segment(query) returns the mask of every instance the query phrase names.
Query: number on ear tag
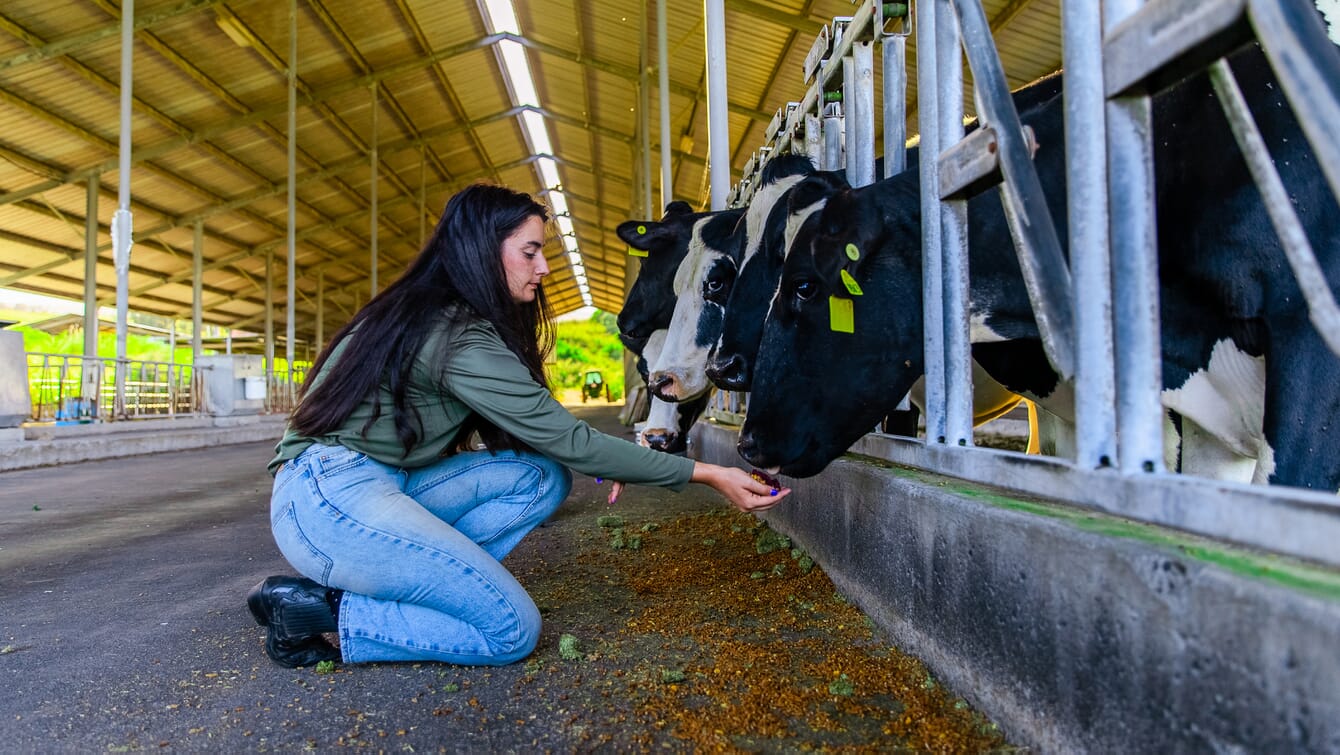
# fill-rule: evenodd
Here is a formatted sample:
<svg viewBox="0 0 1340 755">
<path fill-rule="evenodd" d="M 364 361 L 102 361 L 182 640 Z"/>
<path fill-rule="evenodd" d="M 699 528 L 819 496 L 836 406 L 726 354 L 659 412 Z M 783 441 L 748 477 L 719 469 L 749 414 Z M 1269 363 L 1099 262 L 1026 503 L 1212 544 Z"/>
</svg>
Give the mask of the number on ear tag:
<svg viewBox="0 0 1340 755">
<path fill-rule="evenodd" d="M 829 296 L 830 310 L 830 329 L 835 332 L 854 333 L 854 310 L 852 300 L 835 296 Z"/>
<path fill-rule="evenodd" d="M 864 294 L 859 285 L 846 269 L 842 269 L 840 272 L 842 282 L 847 291 L 853 296 L 859 296 Z"/>
<path fill-rule="evenodd" d="M 629 256 L 642 257 L 648 257 L 648 252 L 645 250 L 634 248 L 630 246 L 627 251 Z"/>
</svg>

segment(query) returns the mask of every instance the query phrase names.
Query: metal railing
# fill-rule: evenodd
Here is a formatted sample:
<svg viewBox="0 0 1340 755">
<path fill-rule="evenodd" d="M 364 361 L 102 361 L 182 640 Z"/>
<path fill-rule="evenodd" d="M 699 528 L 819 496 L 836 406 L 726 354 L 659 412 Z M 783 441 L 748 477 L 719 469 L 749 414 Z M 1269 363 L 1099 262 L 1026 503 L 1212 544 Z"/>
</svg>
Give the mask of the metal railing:
<svg viewBox="0 0 1340 755">
<path fill-rule="evenodd" d="M 195 369 L 191 364 L 142 360 L 126 360 L 118 364 L 124 379 L 124 406 L 116 407 L 118 361 L 114 358 L 28 352 L 26 356 L 31 409 L 29 420 L 35 422 L 73 422 L 110 421 L 197 415 L 205 412 L 203 372 Z M 263 409 L 266 413 L 288 413 L 296 404 L 299 389 L 307 374 L 307 365 L 300 364 L 288 369 L 275 369 L 266 372 L 266 392 Z"/>
<path fill-rule="evenodd" d="M 1090 212 L 1101 221 L 1086 224 L 1103 237 L 1072 239 L 1070 245 L 1113 250 L 1111 255 L 1083 255 L 1073 271 L 1056 259 L 1054 240 L 1015 233 L 1047 351 L 1059 374 L 1076 375 L 1077 459 L 1042 458 L 972 447 L 962 405 L 971 387 L 966 378 L 967 344 L 946 334 L 964 309 L 966 238 L 957 208 L 963 197 L 923 179 L 923 217 L 941 219 L 923 224 L 926 316 L 927 437 L 923 440 L 872 432 L 852 447 L 853 452 L 1333 565 L 1340 565 L 1340 502 L 1333 493 L 1211 480 L 1163 472 L 1158 366 L 1159 323 L 1146 298 L 1154 292 L 1152 196 L 1131 186 L 1150 186 L 1149 92 L 1161 88 L 1156 75 L 1174 69 L 1181 74 L 1231 51 L 1246 29 L 1263 43 L 1333 190 L 1340 193 L 1340 166 L 1331 134 L 1340 105 L 1318 81 L 1315 52 L 1296 42 L 1286 11 L 1303 5 L 1269 0 L 1109 0 L 1102 9 L 1090 0 L 1064 0 L 1064 28 L 1067 116 L 1083 123 L 1083 135 L 1067 131 L 1072 212 Z M 884 45 L 883 60 L 886 178 L 901 167 L 902 84 L 906 81 L 902 38 L 916 21 L 923 178 L 945 174 L 945 152 L 961 143 L 962 57 L 965 48 L 978 90 L 982 127 L 1012 138 L 995 163 L 1014 194 L 1036 187 L 1027 153 L 979 0 L 921 0 L 914 6 L 863 0 L 850 18 L 837 19 L 820 35 L 805 67 L 806 97 L 779 110 L 761 148 L 730 198 L 733 206 L 749 201 L 765 162 L 781 153 L 807 153 L 821 169 L 847 168 L 852 185 L 870 183 L 867 151 L 875 112 L 852 86 L 869 87 L 870 41 Z M 1218 62 L 1210 68 L 1241 146 L 1260 185 L 1313 318 L 1330 347 L 1340 352 L 1340 317 L 1327 284 L 1288 210 L 1249 127 L 1243 127 L 1226 66 Z M 1051 286 L 1043 277 L 1073 272 L 1075 286 L 1084 292 L 1076 307 L 1067 280 Z M 743 402 L 720 398 L 713 404 L 724 417 L 736 414 Z M 1107 165 L 1112 154 L 1113 176 L 1095 175 L 1083 168 Z M 1169 42 L 1153 32 L 1173 28 L 1185 31 Z M 1107 237 L 1109 212 L 1124 219 Z M 1177 26 L 1167 21 L 1174 16 L 1197 21 Z"/>
<path fill-rule="evenodd" d="M 30 419 L 34 421 L 87 421 L 172 416 L 196 413 L 199 391 L 194 379 L 195 372 L 190 365 L 154 361 L 128 360 L 118 363 L 117 359 L 31 352 L 26 355 L 32 408 Z M 118 365 L 124 378 L 124 405 L 119 412 L 115 404 Z"/>
</svg>

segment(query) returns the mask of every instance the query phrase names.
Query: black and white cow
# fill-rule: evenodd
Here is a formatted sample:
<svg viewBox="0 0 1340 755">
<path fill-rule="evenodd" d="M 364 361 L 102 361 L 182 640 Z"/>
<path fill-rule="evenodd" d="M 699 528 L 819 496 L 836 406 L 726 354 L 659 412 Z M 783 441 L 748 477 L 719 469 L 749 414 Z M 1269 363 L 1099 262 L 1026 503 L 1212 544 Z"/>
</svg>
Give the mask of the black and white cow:
<svg viewBox="0 0 1340 755">
<path fill-rule="evenodd" d="M 705 374 L 712 383 L 725 390 L 748 391 L 752 380 L 751 367 L 756 357 L 769 304 L 775 294 L 788 249 L 798 230 L 808 218 L 821 210 L 828 197 L 837 191 L 850 187 L 841 171 L 804 173 L 803 180 L 790 182 L 783 197 L 773 203 L 765 222 L 756 224 L 762 230 L 751 235 L 736 279 L 726 299 L 720 337 L 709 352 Z M 1020 397 L 999 384 L 974 364 L 974 424 L 979 425 L 1005 414 L 1019 403 Z M 912 402 L 920 409 L 924 407 L 924 384 L 919 381 L 911 390 Z M 914 149 L 909 156 L 915 161 Z"/>
<path fill-rule="evenodd" d="M 722 220 L 700 224 L 675 279 L 676 301 L 665 348 L 652 365 L 649 385 L 656 394 L 667 400 L 678 401 L 706 394 L 712 388 L 706 373 L 709 353 L 721 334 L 728 300 L 734 295 L 736 275 L 741 265 L 757 255 L 760 247 L 770 235 L 768 224 L 777 222 L 776 207 L 785 207 L 787 195 L 793 187 L 815 171 L 808 157 L 785 155 L 770 161 L 763 170 L 759 187 L 732 227 Z"/>
<path fill-rule="evenodd" d="M 1164 405 L 1183 431 L 1180 466 L 1184 470 L 1334 491 L 1340 482 L 1340 363 L 1309 323 L 1306 307 L 1206 75 L 1200 73 L 1154 99 L 1154 125 Z M 764 329 L 755 382 L 739 449 L 748 462 L 796 476 L 814 475 L 840 454 L 888 409 L 886 400 L 923 374 L 920 215 L 915 170 L 897 178 L 834 195 L 810 227 L 800 230 Z M 974 357 L 998 380 L 1060 412 L 1071 400 L 1046 363 L 998 198 L 993 193 L 969 202 L 971 337 Z M 1252 46 L 1229 59 L 1321 264 L 1333 287 L 1340 278 L 1340 212 L 1260 50 Z M 1065 239 L 1062 103 L 1059 97 L 1020 114 L 1042 145 L 1035 160 L 1060 236 Z M 830 295 L 852 302 L 855 333 L 834 333 L 830 328 Z M 858 281 L 865 295 L 851 298 L 838 280 L 843 269 Z M 1327 84 L 1340 92 L 1340 56 L 1337 52 Z M 843 253 L 849 244 L 859 251 L 854 263 Z M 1326 44 L 1319 27 L 1312 42 Z"/>
<path fill-rule="evenodd" d="M 668 204 L 661 221 L 631 220 L 621 223 L 615 232 L 632 250 L 637 249 L 642 260 L 636 279 L 627 296 L 617 319 L 620 339 L 628 350 L 638 356 L 642 356 L 647 340 L 653 332 L 667 328 L 674 308 L 673 278 L 688 249 L 688 240 L 695 222 L 711 213 L 695 213 L 687 202 L 675 201 Z"/>
<path fill-rule="evenodd" d="M 620 224 L 615 231 L 629 246 L 642 252 L 643 261 L 617 320 L 622 344 L 638 357 L 637 367 L 645 382 L 649 378 L 648 364 L 658 356 L 675 306 L 674 277 L 688 251 L 696 226 L 717 216 L 716 212 L 695 213 L 686 202 L 678 201 L 669 203 L 661 221 L 631 220 Z M 644 445 L 672 453 L 682 453 L 686 448 L 688 430 L 704 411 L 709 397 L 705 394 L 688 401 L 672 404 L 652 395 L 645 427 L 637 440 Z M 655 349 L 649 352 L 649 344 L 658 331 L 661 335 Z"/>
</svg>

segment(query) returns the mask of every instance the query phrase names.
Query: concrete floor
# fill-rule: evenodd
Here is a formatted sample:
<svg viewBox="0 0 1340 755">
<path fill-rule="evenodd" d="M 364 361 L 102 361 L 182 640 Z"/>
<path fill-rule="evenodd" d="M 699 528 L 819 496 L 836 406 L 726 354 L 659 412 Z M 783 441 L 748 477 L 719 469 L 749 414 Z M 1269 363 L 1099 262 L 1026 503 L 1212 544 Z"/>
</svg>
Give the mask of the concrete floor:
<svg viewBox="0 0 1340 755">
<path fill-rule="evenodd" d="M 225 751 L 316 748 L 361 742 L 382 749 L 493 751 L 540 746 L 565 750 L 574 746 L 561 725 L 539 722 L 542 733 L 452 728 L 418 700 L 424 685 L 452 667 L 384 664 L 329 678 L 273 666 L 262 652 L 263 631 L 254 624 L 243 603 L 247 589 L 269 574 L 292 572 L 274 546 L 268 527 L 269 461 L 272 441 L 0 473 L 0 689 L 0 741 L 8 752 L 84 752 L 156 749 Z M 710 490 L 693 485 L 685 495 L 634 486 L 625 496 L 625 510 L 653 505 L 660 512 L 706 510 L 722 505 Z M 570 522 L 601 510 L 607 489 L 578 474 L 571 499 L 544 531 L 551 541 Z M 519 666 L 492 671 L 499 684 L 475 684 L 470 691 L 482 709 L 500 714 L 517 706 L 509 676 L 523 673 Z M 573 409 L 603 430 L 628 436 L 615 420 L 618 405 Z M 510 559 L 526 559 L 529 538 Z"/>
</svg>

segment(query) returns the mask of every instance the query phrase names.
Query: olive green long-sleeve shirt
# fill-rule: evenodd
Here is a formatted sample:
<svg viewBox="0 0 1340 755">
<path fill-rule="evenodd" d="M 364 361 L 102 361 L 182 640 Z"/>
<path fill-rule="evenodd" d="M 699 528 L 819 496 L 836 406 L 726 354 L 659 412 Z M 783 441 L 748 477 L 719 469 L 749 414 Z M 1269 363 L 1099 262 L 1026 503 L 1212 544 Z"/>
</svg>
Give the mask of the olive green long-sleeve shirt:
<svg viewBox="0 0 1340 755">
<path fill-rule="evenodd" d="M 421 350 L 413 368 L 406 394 L 407 406 L 422 419 L 422 438 L 407 456 L 396 434 L 392 412 L 392 396 L 387 382 L 379 386 L 382 413 L 363 434 L 362 429 L 373 414 L 373 397 L 368 395 L 337 430 L 320 437 L 305 437 L 290 427 L 276 448 L 277 455 L 268 465 L 272 473 L 285 461 L 294 458 L 313 443 L 345 446 L 386 464 L 406 468 L 425 466 L 445 456 L 465 420 L 474 412 L 546 456 L 583 474 L 636 483 L 680 489 L 690 480 L 694 463 L 691 459 L 661 453 L 601 433 L 568 412 L 544 387 L 535 382 L 522 362 L 509 350 L 489 323 L 477 320 L 451 325 L 444 316 Z M 337 366 L 345 344 L 340 344 L 315 380 Z M 439 362 L 443 338 L 448 340 L 446 360 Z"/>
</svg>

